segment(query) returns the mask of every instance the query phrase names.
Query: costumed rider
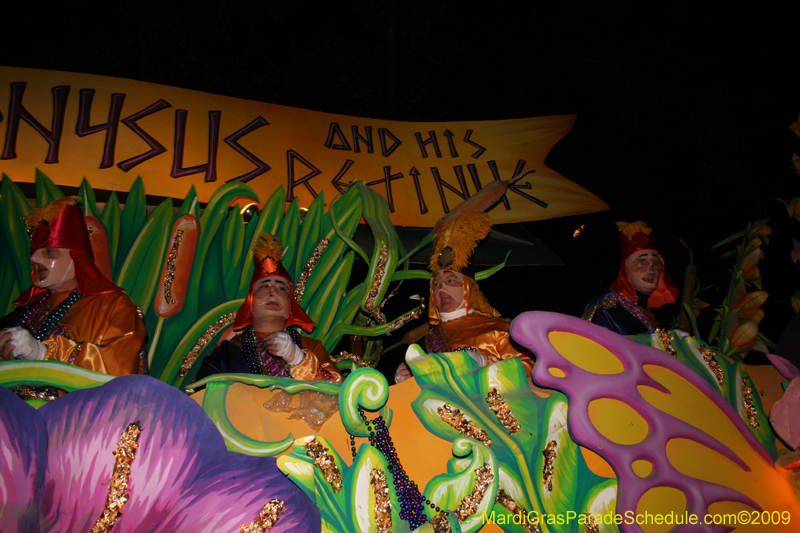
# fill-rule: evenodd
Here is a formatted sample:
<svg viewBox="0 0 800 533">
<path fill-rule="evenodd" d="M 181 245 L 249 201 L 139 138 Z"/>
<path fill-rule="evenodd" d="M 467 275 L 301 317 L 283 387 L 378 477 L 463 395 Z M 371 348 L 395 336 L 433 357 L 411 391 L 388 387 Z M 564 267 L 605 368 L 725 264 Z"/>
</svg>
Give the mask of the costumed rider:
<svg viewBox="0 0 800 533">
<path fill-rule="evenodd" d="M 635 335 L 655 332 L 660 327 L 651 309 L 675 302 L 679 291 L 664 270 L 664 263 L 651 235 L 652 229 L 640 220 L 632 223 L 618 222 L 621 261 L 618 275 L 610 290 L 592 299 L 584 310 L 583 318 L 622 335 Z"/>
<path fill-rule="evenodd" d="M 474 267 L 471 262 L 471 257 L 479 241 L 488 235 L 492 226 L 491 218 L 485 213 L 468 212 L 450 221 L 434 240 L 433 250 L 429 267 L 433 274 L 430 285 L 429 329 L 424 338 L 427 353 L 442 353 L 456 351 L 466 351 L 479 365 L 483 366 L 514 357 L 520 358 L 528 375 L 533 371 L 534 358 L 531 353 L 520 348 L 511 338 L 509 332 L 510 321 L 502 318 L 499 312 L 490 305 L 474 278 Z M 395 382 L 399 383 L 413 376 L 404 362 L 398 368 L 395 374 Z"/>
<path fill-rule="evenodd" d="M 116 376 L 144 372 L 143 348 L 147 333 L 138 308 L 124 291 L 103 276 L 95 264 L 88 232 L 82 210 L 76 205 L 77 197 L 64 197 L 31 212 L 24 218 L 32 234 L 30 247 L 33 285 L 13 303 L 19 307 L 0 321 L 0 360 L 52 360 L 65 362 L 91 370 Z"/>
<path fill-rule="evenodd" d="M 203 361 L 196 377 L 197 380 L 217 373 L 247 373 L 281 377 L 289 377 L 304 381 L 325 381 L 339 384 L 343 378 L 320 341 L 301 335 L 296 329 L 288 329 L 296 326 L 310 333 L 316 324 L 309 318 L 296 301 L 293 281 L 281 262 L 284 251 L 281 241 L 271 234 L 260 234 L 253 250 L 255 264 L 248 295 L 237 313 L 234 324 L 235 337 L 222 341 Z"/>
</svg>

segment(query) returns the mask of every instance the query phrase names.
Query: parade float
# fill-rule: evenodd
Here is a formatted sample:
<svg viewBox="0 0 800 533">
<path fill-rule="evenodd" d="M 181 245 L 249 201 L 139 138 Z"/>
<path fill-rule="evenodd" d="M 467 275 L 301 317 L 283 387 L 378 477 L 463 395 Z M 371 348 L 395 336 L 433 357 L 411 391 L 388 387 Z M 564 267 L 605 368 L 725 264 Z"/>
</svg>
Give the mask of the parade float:
<svg viewBox="0 0 800 533">
<path fill-rule="evenodd" d="M 750 326 L 739 331 L 740 301 L 730 301 L 716 350 L 698 338 L 669 330 L 627 339 L 574 317 L 536 311 L 525 313 L 512 322 L 512 337 L 537 355 L 533 383 L 515 358 L 481 368 L 465 352 L 427 353 L 412 344 L 405 357 L 416 378 L 392 387 L 374 367 L 385 334 L 423 313 L 419 300 L 398 316 L 386 316 L 382 308 L 393 287 L 404 280 L 430 278 L 429 272 L 412 268 L 408 257 L 429 243 L 436 228 L 412 250 L 402 247 L 392 217 L 393 205 L 368 182 L 354 181 L 328 197 L 320 190 L 305 208 L 280 185 L 263 195 L 242 181 L 190 189 L 178 207 L 170 197 L 148 210 L 145 180 L 137 178 L 121 203 L 114 192 L 101 206 L 89 180 L 57 184 L 43 172 L 35 171 L 35 198 L 30 198 L 5 174 L 0 192 L 3 246 L 0 304 L 8 312 L 14 299 L 30 282 L 29 240 L 21 217 L 31 209 L 65 195 L 60 187 L 75 186 L 91 233 L 96 263 L 140 305 L 150 339 L 143 356 L 150 373 L 116 378 L 59 362 L 0 362 L 0 448 L 2 456 L 0 523 L 4 531 L 303 531 L 315 532 L 492 531 L 522 532 L 795 531 L 800 514 L 796 458 L 772 428 L 769 412 L 784 412 L 783 441 L 796 449 L 792 410 L 783 396 L 784 381 L 797 385 L 797 369 L 779 360 L 780 367 L 747 367 L 735 355 L 757 339 Z M 334 353 L 347 377 L 341 385 L 253 375 L 220 374 L 197 381 L 193 379 L 202 360 L 227 333 L 248 289 L 250 244 L 259 232 L 273 233 L 291 245 L 283 261 L 297 282 L 297 299 L 317 325 L 312 335 L 331 351 L 349 335 L 371 339 L 362 354 Z M 8 389 L 24 385 L 43 385 L 67 392 L 53 401 L 21 400 Z M 495 179 L 499 190 L 475 191 L 461 209 L 501 200 L 513 182 Z M 369 250 L 352 239 L 359 221 L 365 223 L 374 239 Z M 245 224 L 240 206 L 252 201 L 262 208 Z M 356 255 L 368 266 L 364 279 L 351 280 Z M 480 279 L 501 270 L 500 264 L 475 276 Z M 344 138 L 335 132 L 328 139 L 333 147 Z M 512 163 L 510 178 L 523 172 Z"/>
</svg>

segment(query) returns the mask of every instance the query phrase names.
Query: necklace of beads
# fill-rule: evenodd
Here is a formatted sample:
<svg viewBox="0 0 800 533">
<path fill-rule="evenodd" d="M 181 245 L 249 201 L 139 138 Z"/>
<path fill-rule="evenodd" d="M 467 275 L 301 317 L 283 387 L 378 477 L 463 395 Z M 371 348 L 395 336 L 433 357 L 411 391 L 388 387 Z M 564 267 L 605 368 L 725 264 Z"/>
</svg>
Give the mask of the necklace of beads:
<svg viewBox="0 0 800 533">
<path fill-rule="evenodd" d="M 245 330 L 242 336 L 242 346 L 250 373 L 266 375 L 274 375 L 280 371 L 281 376 L 284 372 L 287 365 L 281 358 L 270 356 L 274 361 L 265 365 L 260 352 L 256 339 L 255 331 L 252 325 L 248 325 Z M 302 349 L 301 336 L 299 332 L 295 330 L 286 328 L 285 332 L 290 335 L 294 344 Z"/>
<path fill-rule="evenodd" d="M 52 310 L 48 314 L 47 318 L 37 332 L 33 335 L 36 340 L 41 341 L 50 337 L 51 332 L 55 329 L 66 314 L 70 309 L 82 296 L 77 288 L 70 292 L 68 297 Z M 49 294 L 45 294 L 37 301 L 26 308 L 21 317 L 12 325 L 20 326 L 28 323 L 31 318 L 47 300 Z"/>
<path fill-rule="evenodd" d="M 379 416 L 371 421 L 367 419 L 363 409 L 359 409 L 359 413 L 369 432 L 369 442 L 384 455 L 395 486 L 395 490 L 400 504 L 399 517 L 408 521 L 413 531 L 428 521 L 423 508 L 428 505 L 437 512 L 442 511 L 439 507 L 421 494 L 416 484 L 409 478 L 400 462 L 388 429 L 383 418 Z M 356 455 L 355 437 L 350 434 L 350 442 L 353 459 Z"/>
</svg>

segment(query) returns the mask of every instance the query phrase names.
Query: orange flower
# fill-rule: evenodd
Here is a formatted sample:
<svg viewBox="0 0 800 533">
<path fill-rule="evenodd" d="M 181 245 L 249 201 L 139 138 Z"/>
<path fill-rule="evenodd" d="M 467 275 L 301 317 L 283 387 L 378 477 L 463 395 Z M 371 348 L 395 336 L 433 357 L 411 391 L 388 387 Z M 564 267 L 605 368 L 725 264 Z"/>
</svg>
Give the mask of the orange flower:
<svg viewBox="0 0 800 533">
<path fill-rule="evenodd" d="M 764 319 L 765 313 L 763 309 L 757 308 L 746 308 L 739 311 L 738 315 L 745 319 L 753 321 L 759 324 Z"/>
<path fill-rule="evenodd" d="M 766 291 L 753 291 L 753 292 L 745 294 L 741 299 L 734 303 L 734 307 L 743 309 L 754 308 L 759 308 L 765 302 L 769 295 Z"/>
<path fill-rule="evenodd" d="M 771 235 L 772 231 L 770 227 L 766 224 L 766 220 L 764 221 L 757 221 L 753 223 L 754 230 L 756 227 L 758 231 L 755 231 L 754 235 L 759 236 L 764 236 Z"/>
<path fill-rule="evenodd" d="M 760 247 L 756 247 L 743 257 L 740 267 L 746 274 L 751 270 L 756 267 L 758 263 L 763 257 L 763 251 Z"/>
<path fill-rule="evenodd" d="M 750 320 L 740 325 L 736 328 L 731 336 L 730 341 L 732 345 L 742 348 L 749 346 L 755 340 L 758 333 L 758 325 L 754 320 Z"/>
<path fill-rule="evenodd" d="M 800 297 L 796 296 L 791 296 L 790 299 L 792 307 L 795 313 L 800 313 Z"/>
<path fill-rule="evenodd" d="M 800 218 L 800 197 L 794 197 L 787 203 L 786 208 L 789 216 L 796 217 Z"/>
</svg>

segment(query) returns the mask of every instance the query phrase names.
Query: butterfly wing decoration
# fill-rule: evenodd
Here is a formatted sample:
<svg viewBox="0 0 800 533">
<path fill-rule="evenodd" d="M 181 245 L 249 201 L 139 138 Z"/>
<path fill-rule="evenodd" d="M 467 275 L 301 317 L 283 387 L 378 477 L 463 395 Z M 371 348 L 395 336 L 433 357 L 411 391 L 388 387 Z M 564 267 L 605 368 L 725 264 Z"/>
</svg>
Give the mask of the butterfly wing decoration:
<svg viewBox="0 0 800 533">
<path fill-rule="evenodd" d="M 618 478 L 617 513 L 628 519 L 620 527 L 625 532 L 664 531 L 637 522 L 638 514 L 670 515 L 678 526 L 671 531 L 796 531 L 800 508 L 800 498 L 796 490 L 775 467 L 772 459 L 737 411 L 711 383 L 681 362 L 662 351 L 642 345 L 580 319 L 550 312 L 527 312 L 514 319 L 511 330 L 514 339 L 534 352 L 537 357 L 533 378 L 538 385 L 563 391 L 569 399 L 568 425 L 570 433 L 576 442 L 595 451 L 612 465 Z M 725 524 L 703 524 L 707 514 L 721 521 L 727 515 L 731 516 Z M 690 515 L 696 516 L 699 524 L 691 526 Z"/>
</svg>

